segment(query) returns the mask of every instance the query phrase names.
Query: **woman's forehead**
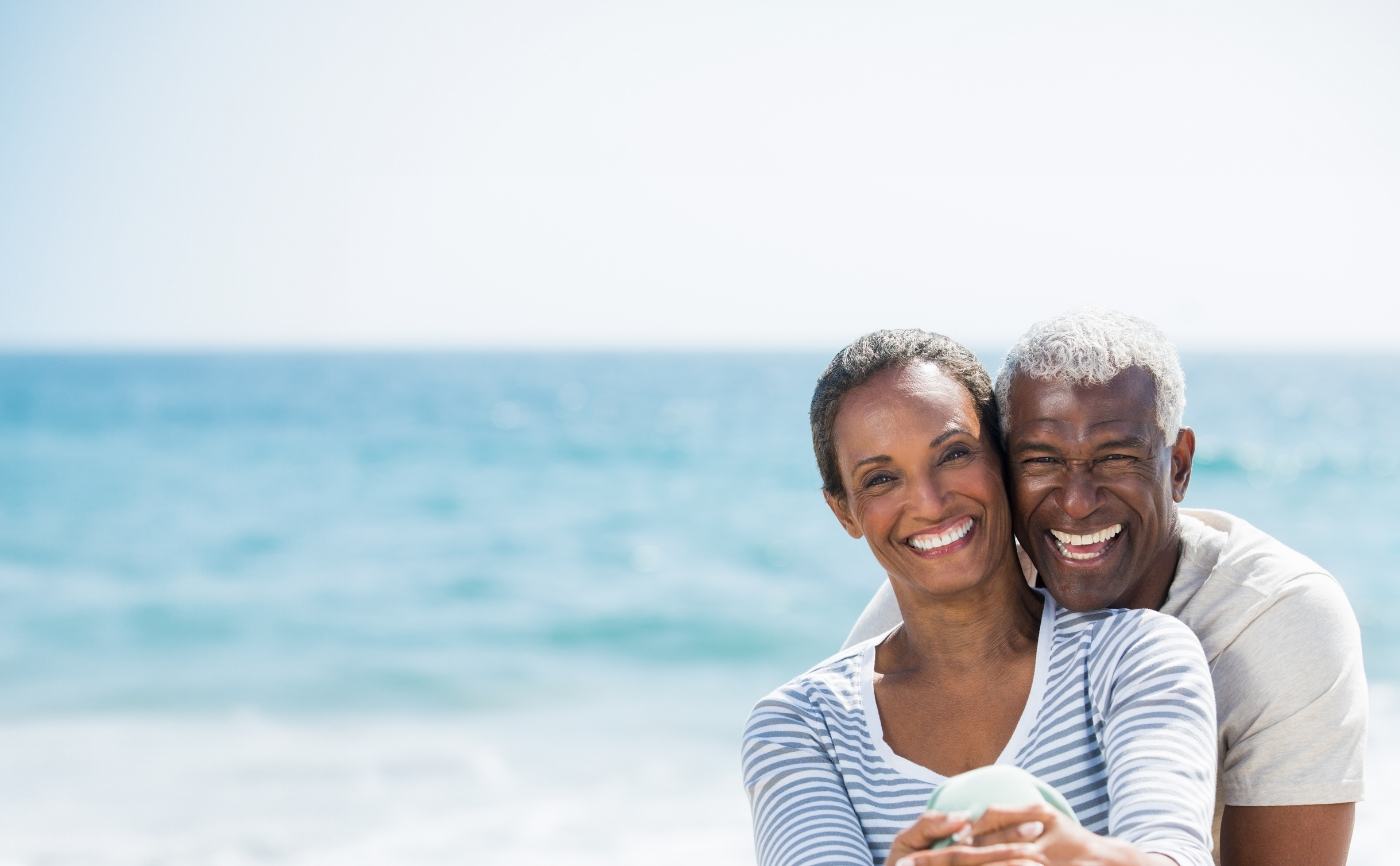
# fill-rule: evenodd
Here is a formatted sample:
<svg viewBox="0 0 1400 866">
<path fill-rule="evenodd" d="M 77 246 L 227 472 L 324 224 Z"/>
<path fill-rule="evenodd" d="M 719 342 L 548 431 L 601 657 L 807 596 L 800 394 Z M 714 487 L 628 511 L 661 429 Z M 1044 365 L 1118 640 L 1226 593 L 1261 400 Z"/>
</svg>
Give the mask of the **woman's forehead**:
<svg viewBox="0 0 1400 866">
<path fill-rule="evenodd" d="M 957 426 L 977 434 L 979 426 L 974 400 L 968 390 L 932 363 L 922 362 L 884 371 L 850 392 L 842 401 L 835 422 L 835 432 L 839 448 L 841 441 L 867 437 L 890 438 L 903 435 L 926 437 L 936 436 L 949 427 Z"/>
</svg>

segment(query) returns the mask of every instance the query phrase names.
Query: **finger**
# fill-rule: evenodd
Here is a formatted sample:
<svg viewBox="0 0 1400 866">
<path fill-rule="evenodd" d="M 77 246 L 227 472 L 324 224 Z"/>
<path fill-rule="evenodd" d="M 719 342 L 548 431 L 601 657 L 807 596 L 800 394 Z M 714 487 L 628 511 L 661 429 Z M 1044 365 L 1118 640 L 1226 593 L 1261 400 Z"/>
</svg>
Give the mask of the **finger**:
<svg viewBox="0 0 1400 866">
<path fill-rule="evenodd" d="M 1034 841 L 1044 833 L 1046 828 L 1044 822 L 1037 820 L 1023 822 L 988 833 L 974 836 L 971 841 L 971 845 L 980 846 L 1007 843 L 1021 843 Z"/>
<path fill-rule="evenodd" d="M 958 846 L 932 851 L 920 851 L 909 854 L 894 862 L 891 866 L 990 866 L 1014 863 L 1042 865 L 1048 863 L 1043 853 L 1030 845 L 1016 844 L 1012 845 L 998 845 L 982 848 Z"/>
<path fill-rule="evenodd" d="M 993 806 L 988 808 L 973 825 L 973 835 L 986 835 L 997 831 L 1011 829 L 1029 822 L 1040 822 L 1047 828 L 1052 826 L 1056 814 L 1047 804 L 1040 803 L 1019 807 Z"/>
<path fill-rule="evenodd" d="M 970 824 L 970 816 L 964 812 L 954 812 L 948 813 L 932 810 L 922 814 L 914 823 L 896 835 L 892 845 L 906 847 L 911 850 L 928 849 L 934 842 L 966 830 Z"/>
</svg>

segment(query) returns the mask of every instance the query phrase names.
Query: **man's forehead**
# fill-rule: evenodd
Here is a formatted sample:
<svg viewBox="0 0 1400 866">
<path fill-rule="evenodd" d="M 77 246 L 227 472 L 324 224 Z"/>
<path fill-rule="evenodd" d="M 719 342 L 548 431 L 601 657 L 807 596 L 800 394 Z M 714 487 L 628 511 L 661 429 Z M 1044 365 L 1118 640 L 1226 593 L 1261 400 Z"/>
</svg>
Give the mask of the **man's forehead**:
<svg viewBox="0 0 1400 866">
<path fill-rule="evenodd" d="M 1009 413 L 1012 429 L 1068 427 L 1084 431 L 1108 428 L 1152 428 L 1156 426 L 1156 387 L 1150 373 L 1134 366 L 1125 370 L 1106 383 L 1096 384 L 1080 384 L 1064 380 L 1040 379 L 1024 374 L 1015 377 L 1009 390 Z"/>
</svg>

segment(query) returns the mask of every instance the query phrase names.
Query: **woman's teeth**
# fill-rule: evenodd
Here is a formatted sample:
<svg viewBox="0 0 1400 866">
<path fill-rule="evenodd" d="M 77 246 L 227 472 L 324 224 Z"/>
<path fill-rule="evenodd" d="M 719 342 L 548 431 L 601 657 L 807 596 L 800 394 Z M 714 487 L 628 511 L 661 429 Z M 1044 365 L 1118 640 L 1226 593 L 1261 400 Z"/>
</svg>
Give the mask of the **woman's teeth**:
<svg viewBox="0 0 1400 866">
<path fill-rule="evenodd" d="M 973 526 L 973 519 L 969 517 L 956 526 L 942 533 L 928 533 L 917 535 L 909 539 L 908 544 L 919 551 L 926 552 L 950 545 L 965 536 Z"/>
<path fill-rule="evenodd" d="M 1101 530 L 1088 534 L 1074 534 L 1053 529 L 1049 530 L 1055 540 L 1060 554 L 1068 559 L 1079 560 L 1093 559 L 1102 554 L 1106 543 L 1122 531 L 1122 524 L 1115 524 Z M 1071 546 L 1078 548 L 1094 547 L 1094 550 L 1072 550 Z"/>
</svg>

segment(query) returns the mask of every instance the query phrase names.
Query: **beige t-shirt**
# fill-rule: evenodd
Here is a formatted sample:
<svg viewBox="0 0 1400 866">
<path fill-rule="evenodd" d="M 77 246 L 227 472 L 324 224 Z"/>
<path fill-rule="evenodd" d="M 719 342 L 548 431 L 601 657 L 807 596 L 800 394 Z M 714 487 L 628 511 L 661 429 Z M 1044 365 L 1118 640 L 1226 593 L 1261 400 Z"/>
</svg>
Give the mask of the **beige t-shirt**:
<svg viewBox="0 0 1400 866">
<path fill-rule="evenodd" d="M 1216 692 L 1220 766 L 1215 817 L 1216 839 L 1223 805 L 1274 806 L 1353 802 L 1362 799 L 1367 696 L 1358 623 L 1338 582 L 1316 563 L 1240 519 L 1219 511 L 1181 508 L 1182 556 L 1162 611 L 1183 620 L 1202 641 Z M 901 619 L 890 585 L 885 581 L 858 620 L 846 645 L 887 631 Z M 1035 570 L 1023 553 L 1021 562 L 1030 582 L 1035 582 Z"/>
</svg>

